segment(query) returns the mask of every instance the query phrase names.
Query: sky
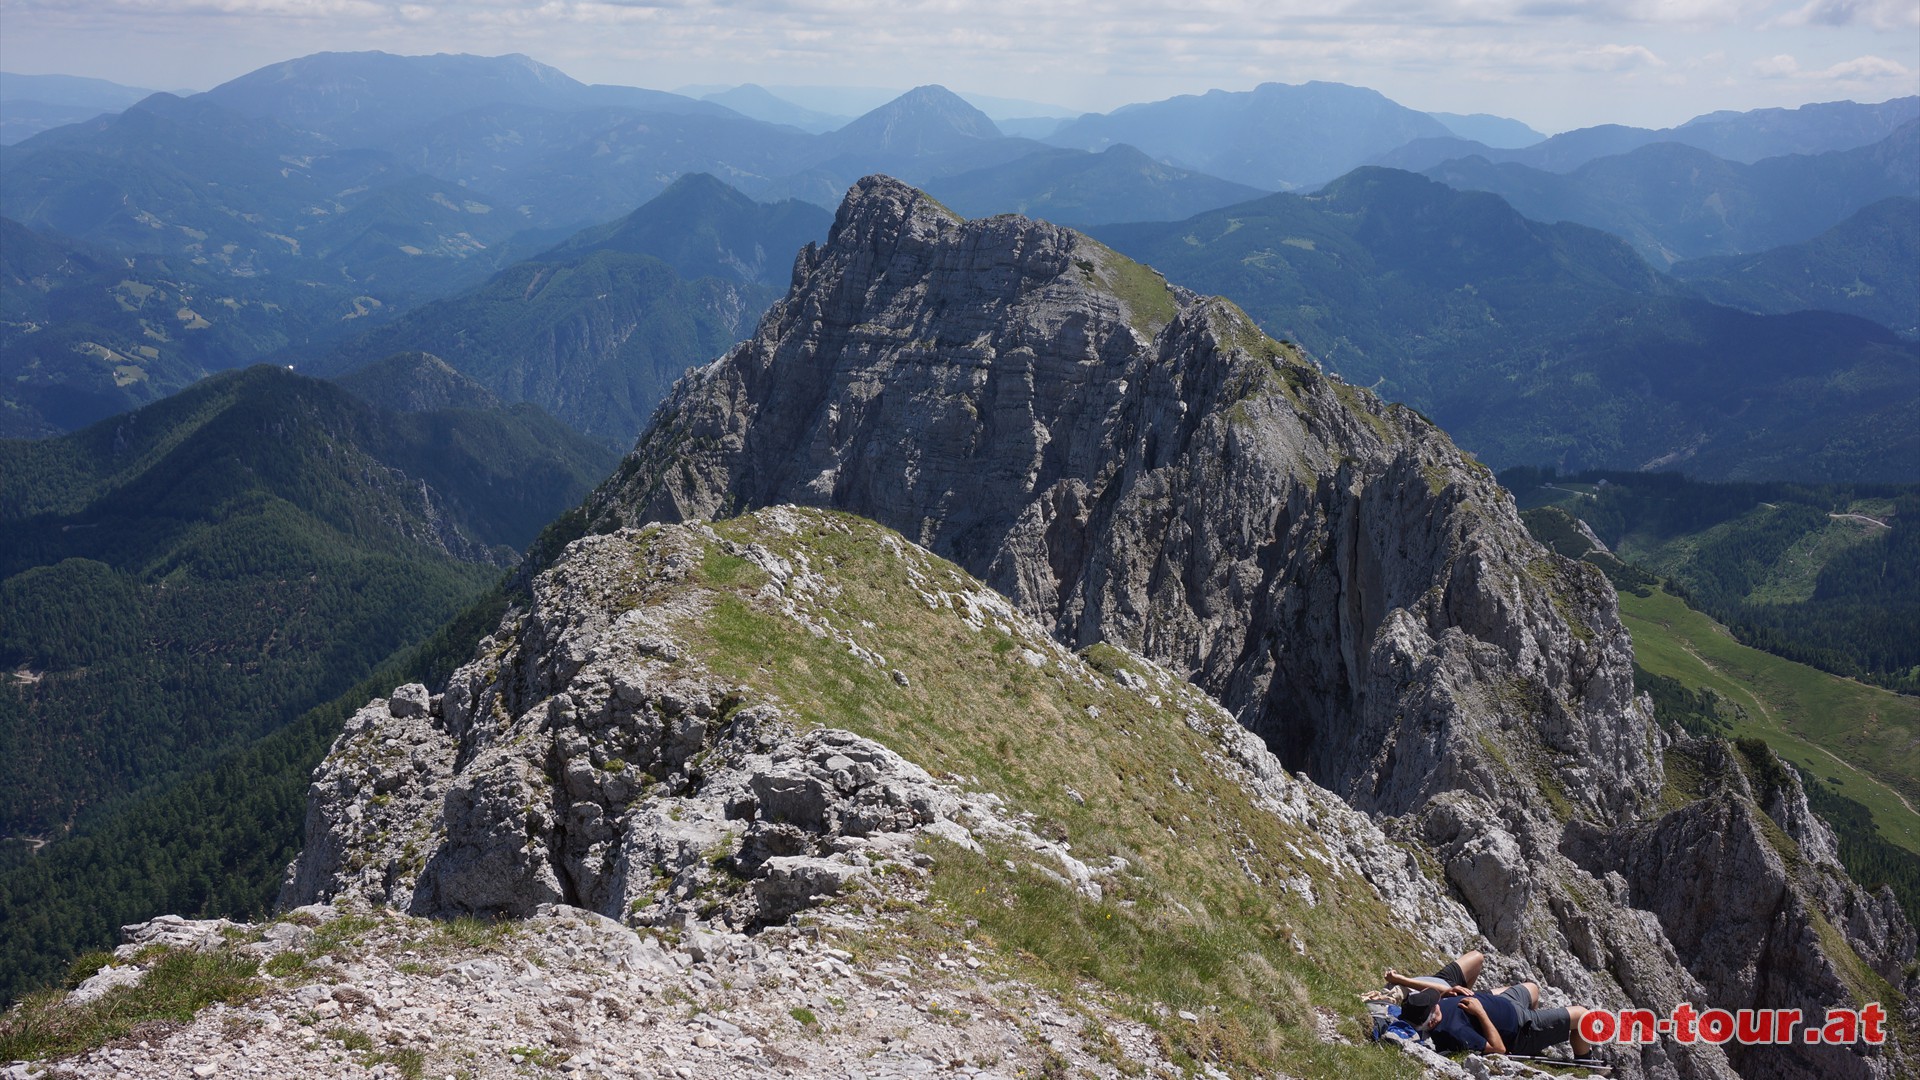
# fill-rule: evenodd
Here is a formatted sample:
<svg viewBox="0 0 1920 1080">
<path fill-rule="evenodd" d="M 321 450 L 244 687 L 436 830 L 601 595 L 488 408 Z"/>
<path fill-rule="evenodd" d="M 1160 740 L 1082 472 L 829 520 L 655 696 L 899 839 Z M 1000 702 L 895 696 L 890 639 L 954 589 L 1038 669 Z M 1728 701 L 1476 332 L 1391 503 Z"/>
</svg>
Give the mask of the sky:
<svg viewBox="0 0 1920 1080">
<path fill-rule="evenodd" d="M 1663 128 L 1704 112 L 1840 100 L 1877 101 L 1920 92 L 1920 0 L 986 0 L 138 0 L 0 0 L 0 69 L 27 74 L 74 74 L 165 90 L 204 89 L 264 65 L 318 51 L 523 53 L 584 80 L 668 89 L 690 84 L 866 85 L 904 88 L 927 83 L 1093 111 L 1211 89 L 1244 90 L 1263 82 L 1334 81 L 1367 86 L 1418 110 L 1510 115 L 1545 133 L 1608 122 Z"/>
</svg>

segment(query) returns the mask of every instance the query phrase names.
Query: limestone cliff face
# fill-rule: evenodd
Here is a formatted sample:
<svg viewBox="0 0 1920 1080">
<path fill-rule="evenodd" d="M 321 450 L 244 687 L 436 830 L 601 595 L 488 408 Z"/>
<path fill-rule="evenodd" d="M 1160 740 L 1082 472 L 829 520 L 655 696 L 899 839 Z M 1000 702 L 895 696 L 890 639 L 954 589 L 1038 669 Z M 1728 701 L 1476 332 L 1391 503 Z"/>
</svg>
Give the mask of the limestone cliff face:
<svg viewBox="0 0 1920 1080">
<path fill-rule="evenodd" d="M 748 341 L 677 388 L 616 479 L 592 503 L 602 523 L 692 519 L 785 502 L 841 508 L 885 523 L 979 575 L 1073 645 L 1112 640 L 1172 666 L 1215 694 L 1286 761 L 1368 810 L 1404 814 L 1443 791 L 1472 790 L 1526 819 L 1558 799 L 1600 822 L 1631 820 L 1659 793 L 1658 736 L 1632 696 L 1630 646 L 1605 583 L 1592 568 L 1557 559 L 1530 541 L 1493 478 L 1417 415 L 1326 377 L 1291 349 L 1268 340 L 1233 306 L 1169 287 L 1156 274 L 1069 230 L 1012 216 L 965 223 L 910 187 L 873 177 L 849 194 L 826 245 L 801 253 L 790 293 Z"/>
<path fill-rule="evenodd" d="M 1804 938 L 1802 923 L 1751 921 L 1741 913 L 1768 890 L 1814 895 L 1784 875 L 1732 881 L 1697 845 L 1648 843 L 1646 829 L 1760 834 L 1768 824 L 1751 793 L 1659 820 L 1665 737 L 1632 692 L 1631 645 L 1603 576 L 1535 545 L 1492 476 L 1418 415 L 1325 375 L 1288 345 L 1268 340 L 1230 303 L 1197 297 L 1075 232 L 1013 216 L 966 222 L 899 182 L 871 177 L 850 191 L 827 242 L 800 253 L 789 293 L 747 342 L 682 380 L 619 472 L 588 503 L 597 528 L 714 517 L 784 502 L 836 508 L 880 521 L 977 574 L 1072 646 L 1113 641 L 1192 678 L 1294 767 L 1433 850 L 1490 941 L 1578 1000 L 1669 1008 L 1728 986 L 1704 959 L 1699 934 L 1731 934 L 1765 956 Z M 1857 890 L 1828 902 L 1862 954 L 1899 953 L 1911 931 Z M 1650 1076 L 1725 1076 L 1733 1067 L 1718 1047 L 1661 1043 L 1630 1064 Z M 1605 839 L 1575 846 L 1585 865 L 1561 850 L 1571 821 Z M 1742 1002 L 1795 1004 L 1807 995 L 1774 987 Z M 1700 886 L 1690 928 L 1669 910 Z M 1849 994 L 1829 979 L 1816 994 L 1843 1005 Z M 1847 952 L 1832 936 L 1806 948 Z"/>
</svg>

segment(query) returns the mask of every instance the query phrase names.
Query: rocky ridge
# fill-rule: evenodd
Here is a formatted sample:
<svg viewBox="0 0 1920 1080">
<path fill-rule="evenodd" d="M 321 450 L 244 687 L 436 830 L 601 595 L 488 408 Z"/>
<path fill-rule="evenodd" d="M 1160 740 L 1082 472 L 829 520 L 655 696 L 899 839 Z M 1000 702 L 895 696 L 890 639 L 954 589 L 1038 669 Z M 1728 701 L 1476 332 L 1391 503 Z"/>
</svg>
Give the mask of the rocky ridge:
<svg viewBox="0 0 1920 1080">
<path fill-rule="evenodd" d="M 1744 921 L 1738 910 L 1791 889 L 1844 931 L 1811 945 L 1835 970 L 1900 948 L 1908 933 L 1883 897 L 1803 890 L 1780 860 L 1752 863 L 1758 877 L 1726 880 L 1698 845 L 1664 845 L 1654 824 L 1679 796 L 1665 790 L 1664 734 L 1633 692 L 1631 643 L 1603 576 L 1537 546 L 1492 477 L 1416 414 L 1328 377 L 1292 347 L 1266 339 L 1233 305 L 1192 295 L 1073 231 L 1010 216 L 967 223 L 909 187 L 875 176 L 850 191 L 827 242 L 800 253 L 791 290 L 749 341 L 681 382 L 617 475 L 588 502 L 600 527 L 704 518 L 783 502 L 832 507 L 875 519 L 970 570 L 1075 647 L 1110 641 L 1170 667 L 1219 699 L 1286 762 L 1432 850 L 1490 940 L 1581 1000 L 1662 1008 L 1709 998 L 1729 1008 L 1786 1005 L 1799 994 L 1723 976 L 1710 940 L 1738 924 L 1761 955 L 1787 948 L 1793 926 Z M 1653 1075 L 1728 1076 L 1718 1047 L 1650 1046 L 1638 1064 Z M 1624 870 L 1648 870 L 1652 880 L 1699 882 L 1709 909 L 1692 915 L 1637 897 Z M 1766 836 L 1771 820 L 1752 798 L 1736 796 L 1722 805 L 1729 829 Z M 1585 865 L 1561 849 L 1574 822 L 1612 835 L 1610 843 L 1577 845 Z M 1841 1071 L 1884 1075 L 1885 1061 L 1834 1057 Z M 1851 999 L 1839 980 L 1822 979 L 1828 1004 Z"/>
<path fill-rule="evenodd" d="M 186 1075 L 198 1065 L 241 1076 L 286 1067 L 378 1065 L 390 1048 L 478 1076 L 509 1075 L 530 1061 L 592 1076 L 1031 1074 L 1072 1067 L 1100 1076 L 1246 1064 L 1215 1042 L 1245 1019 L 1234 996 L 1147 998 L 1095 971 L 1076 974 L 1064 995 L 1043 989 L 1030 954 L 1056 946 L 1016 937 L 1025 903 L 1051 904 L 1050 920 L 1163 935 L 1234 934 L 1255 949 L 1235 959 L 1290 990 L 1248 984 L 1281 1040 L 1301 1053 L 1364 1054 L 1349 994 L 1306 991 L 1350 962 L 1378 966 L 1402 951 L 1449 952 L 1479 941 L 1467 912 L 1363 814 L 1283 769 L 1261 743 L 1191 685 L 1110 647 L 1076 656 L 967 575 L 869 522 L 814 510 L 777 508 L 716 525 L 657 526 L 577 540 L 440 695 L 410 684 L 360 710 L 314 779 L 308 843 L 283 896 L 288 918 L 253 929 L 167 920 L 132 929 L 120 961 L 75 992 L 78 998 L 137 976 L 143 947 L 238 948 L 267 959 L 263 999 L 207 1012 L 157 1045 L 108 1049 L 70 1063 L 82 1075 Z M 1123 798 L 1160 808 L 1160 819 L 1111 822 Z M 981 756 L 967 723 L 998 724 L 1003 745 Z M 852 681 L 869 695 L 864 707 L 839 713 L 831 695 Z M 459 927 L 494 926 L 486 948 L 448 943 Z M 924 724 L 928 700 L 956 732 L 949 743 Z M 1207 887 L 1175 886 L 1189 851 Z M 427 923 L 422 917 L 512 915 L 509 922 Z M 1102 731 L 1140 746 L 1117 755 L 1088 737 Z M 1263 999 L 1276 992 L 1301 1005 L 1290 1017 Z M 993 895 L 957 912 L 955 893 Z M 989 687 L 978 701 L 958 698 L 960 685 Z"/>
<path fill-rule="evenodd" d="M 1055 642 L 998 595 L 871 523 L 819 511 L 776 508 L 720 525 L 657 526 L 582 539 L 534 583 L 529 608 L 513 614 L 438 696 L 414 683 L 368 705 L 349 722 L 310 790 L 307 843 L 282 895 L 282 907 L 352 898 L 421 915 L 526 917 L 543 904 L 564 903 L 640 926 L 675 927 L 704 922 L 754 932 L 898 863 L 913 861 L 924 837 L 977 852 L 983 843 L 1019 850 L 1050 878 L 1095 902 L 1128 859 L 1091 864 L 1010 808 L 1005 797 L 949 771 L 937 778 L 878 739 L 823 722 L 858 718 L 885 732 L 916 701 L 914 672 L 971 681 L 992 671 L 939 671 L 949 654 L 887 657 L 904 631 L 849 614 L 848 559 L 910 584 L 906 600 L 929 611 L 930 632 L 993 641 L 995 666 L 1087 702 L 1077 720 L 1096 731 L 1136 712 L 1207 738 L 1204 765 L 1274 815 L 1340 842 L 1316 858 L 1371 880 L 1411 920 L 1433 927 L 1433 948 L 1460 948 L 1472 933 L 1460 910 L 1363 816 L 1322 790 L 1288 777 L 1261 744 L 1201 693 L 1137 658 L 1104 661 L 1109 674 Z M 742 594 L 781 638 L 750 654 L 777 665 L 801 634 L 902 699 L 845 717 L 830 700 L 787 701 L 765 679 L 722 674 L 741 659 L 707 637 Z M 1084 807 L 1086 794 L 1053 792 Z M 1312 897 L 1311 873 L 1297 888 Z"/>
<path fill-rule="evenodd" d="M 1151 935 L 1238 935 L 1256 948 L 1236 955 L 1289 1072 L 1323 1076 L 1371 1060 L 1346 990 L 1307 991 L 1303 979 L 1343 987 L 1397 956 L 1484 944 L 1467 913 L 1417 859 L 1332 794 L 1286 772 L 1258 740 L 1186 682 L 1109 646 L 1074 654 L 967 575 L 869 522 L 816 510 L 777 508 L 713 525 L 658 526 L 577 540 L 440 695 L 412 684 L 366 706 L 343 733 L 314 784 L 309 842 L 288 883 L 283 917 L 257 927 L 167 917 L 129 928 L 116 956 L 68 996 L 68 1006 L 133 992 L 166 955 L 195 951 L 245 957 L 261 967 L 250 993 L 60 1063 L 62 1075 L 86 1077 L 336 1076 L 843 1077 L 1246 1074 L 1232 1037 L 1246 1017 L 1229 978 L 1191 998 L 1175 979 L 1149 995 L 1077 960 L 1069 980 L 1045 979 L 1047 942 L 1018 936 L 1023 905 L 1048 905 L 1046 920 L 1086 927 L 1138 920 Z M 1426 1072 L 1452 1079 L 1547 1076 L 1521 1063 L 1450 1061 L 1415 1051 Z M 856 680 L 877 697 L 843 717 L 867 733 L 820 725 L 832 691 Z M 950 744 L 922 725 L 916 688 L 952 705 Z M 1007 744 L 982 756 L 963 728 L 975 713 L 999 724 Z M 1195 849 L 1205 886 L 1174 891 L 1180 854 Z M 1160 812 L 1115 824 L 1115 803 L 1133 796 Z M 1514 958 L 1495 955 L 1489 977 L 1517 977 Z M 984 701 L 960 700 L 955 685 L 988 686 Z M 976 891 L 1003 894 L 968 910 L 959 898 Z M 1099 731 L 1136 748 L 1089 745 Z M 923 768 L 888 746 L 917 747 Z M 952 771 L 971 756 L 977 776 Z"/>
</svg>

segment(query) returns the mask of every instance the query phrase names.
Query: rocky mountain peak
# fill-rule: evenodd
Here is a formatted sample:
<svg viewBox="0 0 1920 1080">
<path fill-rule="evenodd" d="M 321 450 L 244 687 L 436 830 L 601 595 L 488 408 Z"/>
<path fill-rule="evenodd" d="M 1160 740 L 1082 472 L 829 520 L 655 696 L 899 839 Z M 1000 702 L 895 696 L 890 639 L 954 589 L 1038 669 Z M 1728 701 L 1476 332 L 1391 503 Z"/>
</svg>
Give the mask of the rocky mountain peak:
<svg viewBox="0 0 1920 1080">
<path fill-rule="evenodd" d="M 726 508 L 809 502 L 869 515 L 976 572 L 1076 645 L 1114 639 L 1201 679 L 1290 762 L 1363 803 L 1398 813 L 1418 805 L 1481 753 L 1468 741 L 1440 754 L 1456 733 L 1389 735 L 1404 692 L 1399 680 L 1373 673 L 1367 652 L 1393 643 L 1417 656 L 1453 629 L 1500 649 L 1554 720 L 1557 761 L 1577 802 L 1605 820 L 1630 815 L 1658 791 L 1646 718 L 1633 703 L 1626 641 L 1598 575 L 1557 562 L 1530 541 L 1492 478 L 1417 416 L 1329 378 L 1295 349 L 1270 339 L 1228 301 L 1200 298 L 1074 231 L 1012 215 L 968 222 L 898 180 L 870 176 L 848 193 L 826 244 L 801 253 L 792 290 L 751 340 L 680 386 L 594 511 L 609 523 L 704 517 Z M 1479 788 L 1517 793 L 1536 781 L 1488 767 Z M 1575 690 L 1561 648 L 1599 668 Z M 1349 759 L 1355 723 L 1367 732 L 1365 760 Z M 1618 742 L 1630 752 L 1603 757 L 1584 750 Z M 1525 632 L 1504 624 L 1524 611 Z"/>
<path fill-rule="evenodd" d="M 587 504 L 597 528 L 716 517 L 783 503 L 832 508 L 875 520 L 968 569 L 1072 647 L 1115 644 L 1190 678 L 1263 739 L 1280 761 L 1400 828 L 1431 852 L 1493 946 L 1523 957 L 1579 998 L 1663 1005 L 1708 997 L 1757 1007 L 1806 995 L 1730 975 L 1711 944 L 1723 930 L 1784 956 L 1795 926 L 1761 928 L 1751 912 L 1790 895 L 1804 922 L 1847 926 L 1855 958 L 1899 954 L 1907 932 L 1887 903 L 1849 885 L 1827 897 L 1796 885 L 1787 861 L 1757 853 L 1744 880 L 1708 888 L 1707 832 L 1770 836 L 1767 813 L 1750 791 L 1664 813 L 1664 749 L 1669 741 L 1634 694 L 1631 644 L 1604 576 L 1536 545 L 1493 476 L 1420 416 L 1325 374 L 1294 346 L 1268 338 L 1230 302 L 1200 297 L 1073 231 L 1011 215 L 968 222 L 898 181 L 871 176 L 850 191 L 826 243 L 801 252 L 790 291 L 746 343 L 681 382 L 618 473 Z M 1717 1047 L 1649 1048 L 1641 1064 L 1649 1075 L 1729 1076 Z M 1844 999 L 1843 959 L 1805 950 L 1796 969 L 1816 995 Z M 1689 880 L 1709 902 L 1684 911 L 1629 883 Z"/>
</svg>

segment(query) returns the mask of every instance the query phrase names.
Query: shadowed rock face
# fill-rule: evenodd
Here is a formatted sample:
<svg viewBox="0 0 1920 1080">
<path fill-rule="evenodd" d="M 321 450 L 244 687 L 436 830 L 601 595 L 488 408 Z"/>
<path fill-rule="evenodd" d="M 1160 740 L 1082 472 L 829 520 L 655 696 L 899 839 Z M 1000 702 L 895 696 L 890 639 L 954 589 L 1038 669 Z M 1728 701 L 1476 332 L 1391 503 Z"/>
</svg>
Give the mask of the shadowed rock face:
<svg viewBox="0 0 1920 1080">
<path fill-rule="evenodd" d="M 1526 819 L 1544 811 L 1543 785 L 1596 821 L 1631 820 L 1659 791 L 1657 735 L 1632 696 L 1630 643 L 1603 578 L 1534 545 L 1491 476 L 1417 415 L 1327 378 L 1290 348 L 1265 339 L 1235 307 L 1169 287 L 1156 274 L 1069 230 L 1012 216 L 965 223 L 909 187 L 873 177 L 852 191 L 826 245 L 799 256 L 792 291 L 750 340 L 679 386 L 594 510 L 603 523 L 681 520 L 788 502 L 846 509 L 891 526 L 975 572 L 1074 645 L 1114 640 L 1190 675 L 1266 739 L 1284 761 L 1371 811 L 1405 814 L 1444 790 L 1472 790 Z"/>
<path fill-rule="evenodd" d="M 1848 882 L 1826 897 L 1767 865 L 1755 879 L 1726 883 L 1699 847 L 1649 841 L 1719 812 L 1726 828 L 1760 833 L 1765 813 L 1748 794 L 1656 824 L 1665 738 L 1632 693 L 1632 652 L 1609 585 L 1592 567 L 1555 558 L 1528 538 L 1505 491 L 1421 417 L 1326 376 L 1289 346 L 1266 339 L 1236 307 L 1184 291 L 1076 232 L 1012 216 L 965 222 L 910 187 L 876 176 L 852 189 L 825 244 L 800 253 L 789 296 L 768 313 L 755 336 L 678 385 L 620 471 L 588 503 L 596 528 L 720 516 L 784 502 L 835 508 L 878 520 L 976 573 L 1073 646 L 1112 640 L 1191 677 L 1264 738 L 1282 760 L 1429 846 L 1495 946 L 1518 955 L 1575 1001 L 1668 1008 L 1730 986 L 1648 882 L 1703 899 L 1690 918 L 1770 955 L 1801 929 L 1741 916 L 1768 889 L 1816 904 L 1867 955 L 1912 953 L 1905 922 Z M 1731 1076 L 1719 1047 L 1647 1047 L 1625 1070 L 1656 1076 Z M 1580 847 L 1585 867 L 1560 851 L 1570 820 L 1606 839 Z M 1806 993 L 1759 985 L 1741 1005 L 1799 1004 Z M 1818 992 L 1840 1005 L 1847 994 L 1830 978 Z M 1886 1059 L 1862 1059 L 1868 1072 L 1887 1076 Z"/>
<path fill-rule="evenodd" d="M 1654 914 L 1684 965 L 1700 981 L 1704 1002 L 1729 1010 L 1749 1008 L 1797 1009 L 1817 1026 L 1829 1007 L 1854 997 L 1879 1001 L 1897 1011 L 1889 993 L 1909 981 L 1903 969 L 1913 956 L 1915 939 L 1888 890 L 1870 895 L 1849 880 L 1838 861 L 1832 832 L 1809 811 L 1799 779 L 1764 750 L 1758 792 L 1724 742 L 1688 739 L 1681 745 L 1703 771 L 1704 797 L 1653 822 L 1607 832 L 1576 822 L 1568 831 L 1564 848 L 1580 863 L 1623 880 L 1631 904 Z M 1797 1031 L 1791 1045 L 1732 1048 L 1732 1063 L 1750 1080 L 1807 1076 L 1858 1077 L 1898 1074 L 1898 1063 L 1857 1054 L 1852 1046 L 1806 1046 Z M 1857 958 L 1828 944 L 1838 936 L 1849 941 Z"/>
</svg>

